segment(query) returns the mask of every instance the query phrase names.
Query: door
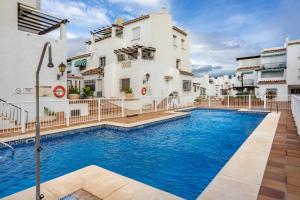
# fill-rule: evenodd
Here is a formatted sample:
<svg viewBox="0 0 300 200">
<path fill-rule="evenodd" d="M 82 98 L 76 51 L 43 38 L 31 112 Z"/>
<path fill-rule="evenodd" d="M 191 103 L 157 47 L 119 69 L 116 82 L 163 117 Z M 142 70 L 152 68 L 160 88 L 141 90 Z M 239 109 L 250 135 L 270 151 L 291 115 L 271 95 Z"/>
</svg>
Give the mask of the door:
<svg viewBox="0 0 300 200">
<path fill-rule="evenodd" d="M 96 96 L 98 97 L 102 97 L 103 95 L 103 80 L 102 79 L 98 79 L 97 82 L 97 87 Z"/>
</svg>

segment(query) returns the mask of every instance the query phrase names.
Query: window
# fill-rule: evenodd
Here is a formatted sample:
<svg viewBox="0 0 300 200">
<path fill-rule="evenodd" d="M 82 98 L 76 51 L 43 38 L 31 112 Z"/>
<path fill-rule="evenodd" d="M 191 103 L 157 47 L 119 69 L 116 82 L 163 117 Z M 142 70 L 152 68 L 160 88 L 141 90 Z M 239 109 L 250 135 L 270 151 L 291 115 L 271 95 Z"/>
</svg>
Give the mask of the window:
<svg viewBox="0 0 300 200">
<path fill-rule="evenodd" d="M 184 49 L 185 49 L 185 40 L 183 39 L 181 39 L 181 48 Z"/>
<path fill-rule="evenodd" d="M 284 73 L 284 71 L 282 70 L 280 71 L 270 71 L 262 72 L 261 74 L 261 78 L 266 78 L 279 77 L 283 77 Z"/>
<path fill-rule="evenodd" d="M 177 46 L 177 36 L 175 35 L 173 35 L 173 45 L 176 46 Z"/>
<path fill-rule="evenodd" d="M 125 59 L 125 54 L 117 54 L 117 60 L 120 61 L 124 61 Z"/>
<path fill-rule="evenodd" d="M 154 52 L 153 51 L 149 51 L 143 50 L 142 53 L 142 59 L 149 60 L 153 60 L 154 58 Z"/>
<path fill-rule="evenodd" d="M 181 63 L 181 60 L 180 59 L 176 59 L 176 69 L 180 69 L 181 65 L 180 67 Z"/>
<path fill-rule="evenodd" d="M 99 60 L 99 67 L 104 68 L 106 64 L 106 57 L 100 57 Z"/>
<path fill-rule="evenodd" d="M 183 80 L 183 91 L 191 91 L 191 81 L 189 80 Z"/>
<path fill-rule="evenodd" d="M 128 78 L 124 78 L 126 79 L 121 79 L 120 82 L 120 90 L 121 92 L 124 91 L 128 90 L 130 87 L 130 79 Z"/>
<path fill-rule="evenodd" d="M 300 94 L 300 88 L 294 88 L 296 89 L 291 89 L 291 94 Z"/>
<path fill-rule="evenodd" d="M 266 91 L 266 95 L 268 99 L 272 99 L 277 97 L 277 89 L 275 88 L 267 88 Z"/>
<path fill-rule="evenodd" d="M 139 40 L 140 38 L 140 27 L 135 27 L 137 28 L 133 28 L 132 31 L 132 40 Z"/>
</svg>

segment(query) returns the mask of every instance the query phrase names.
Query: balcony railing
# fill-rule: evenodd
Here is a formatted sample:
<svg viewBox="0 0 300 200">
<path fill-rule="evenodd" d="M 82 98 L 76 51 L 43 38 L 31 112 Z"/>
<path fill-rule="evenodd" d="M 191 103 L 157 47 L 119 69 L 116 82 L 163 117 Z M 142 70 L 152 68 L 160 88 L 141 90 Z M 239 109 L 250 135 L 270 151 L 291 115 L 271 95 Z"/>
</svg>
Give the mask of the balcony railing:
<svg viewBox="0 0 300 200">
<path fill-rule="evenodd" d="M 277 62 L 273 63 L 266 63 L 261 65 L 261 70 L 264 70 L 275 69 L 273 70 L 278 69 L 285 69 L 287 65 L 286 66 L 286 62 Z"/>
</svg>

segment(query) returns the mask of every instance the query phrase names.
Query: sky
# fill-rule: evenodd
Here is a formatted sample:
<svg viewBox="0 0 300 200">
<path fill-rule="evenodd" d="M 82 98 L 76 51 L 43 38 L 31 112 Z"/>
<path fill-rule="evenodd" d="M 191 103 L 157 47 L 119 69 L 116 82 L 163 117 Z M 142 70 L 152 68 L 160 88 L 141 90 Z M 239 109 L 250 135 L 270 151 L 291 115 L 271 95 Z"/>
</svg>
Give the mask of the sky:
<svg viewBox="0 0 300 200">
<path fill-rule="evenodd" d="M 67 38 L 68 38 L 68 56 L 85 51 L 85 41 L 89 39 L 90 35 L 90 31 L 113 23 L 118 16 L 128 20 L 150 12 L 158 12 L 163 7 L 167 8 L 168 12 L 172 15 L 174 24 L 188 32 L 190 37 L 190 47 L 191 61 L 194 74 L 200 76 L 208 73 L 211 75 L 232 74 L 236 68 L 236 57 L 259 54 L 263 48 L 282 46 L 287 36 L 291 40 L 296 39 L 300 39 L 300 0 L 41 0 L 42 4 L 42 10 L 57 16 L 69 19 Z"/>
</svg>

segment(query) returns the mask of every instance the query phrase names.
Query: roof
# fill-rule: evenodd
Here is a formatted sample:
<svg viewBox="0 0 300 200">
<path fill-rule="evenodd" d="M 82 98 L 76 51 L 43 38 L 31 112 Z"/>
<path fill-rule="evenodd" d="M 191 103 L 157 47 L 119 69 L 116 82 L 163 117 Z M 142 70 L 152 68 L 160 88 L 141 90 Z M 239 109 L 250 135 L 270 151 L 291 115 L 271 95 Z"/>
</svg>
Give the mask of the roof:
<svg viewBox="0 0 300 200">
<path fill-rule="evenodd" d="M 87 57 L 91 55 L 91 53 L 85 53 L 71 57 L 67 58 L 67 62 L 77 59 L 83 58 Z"/>
<path fill-rule="evenodd" d="M 67 77 L 67 79 L 83 79 L 83 77 L 78 75 L 70 74 L 68 74 Z"/>
<path fill-rule="evenodd" d="M 193 76 L 193 73 L 181 70 L 179 70 L 180 74 L 182 75 Z"/>
<path fill-rule="evenodd" d="M 295 40 L 294 41 L 290 41 L 289 40 L 288 45 L 293 45 L 300 44 L 300 40 Z"/>
<path fill-rule="evenodd" d="M 65 24 L 69 22 L 67 19 L 61 19 L 48 14 L 44 13 L 37 9 L 27 5 L 20 3 L 18 3 L 18 30 L 24 31 L 40 35 L 43 35 L 48 33 L 60 27 L 62 25 L 60 24 Z"/>
<path fill-rule="evenodd" d="M 267 53 L 272 53 L 286 51 L 286 48 L 282 47 L 278 47 L 280 48 L 276 48 L 264 49 L 262 53 L 262 54 Z"/>
<path fill-rule="evenodd" d="M 253 55 L 255 56 L 251 56 L 237 57 L 236 60 L 250 59 L 259 58 L 262 56 L 258 55 Z"/>
<path fill-rule="evenodd" d="M 263 81 L 259 81 L 258 84 L 285 84 L 286 82 L 286 80 L 267 80 Z"/>
<path fill-rule="evenodd" d="M 151 16 L 148 14 L 147 15 L 143 15 L 137 18 L 123 22 L 122 24 L 123 26 L 131 24 L 148 18 Z"/>
<path fill-rule="evenodd" d="M 84 75 L 89 75 L 98 74 L 103 75 L 104 73 L 104 72 L 103 68 L 95 67 L 97 68 L 90 68 L 82 71 L 81 74 Z"/>
<path fill-rule="evenodd" d="M 184 35 L 185 36 L 187 36 L 187 33 L 183 30 L 175 26 L 173 26 L 172 29 Z"/>
<path fill-rule="evenodd" d="M 260 66 L 249 66 L 245 67 L 241 67 L 237 68 L 236 72 L 237 71 L 243 71 L 252 70 L 256 70 L 260 68 Z"/>
</svg>

